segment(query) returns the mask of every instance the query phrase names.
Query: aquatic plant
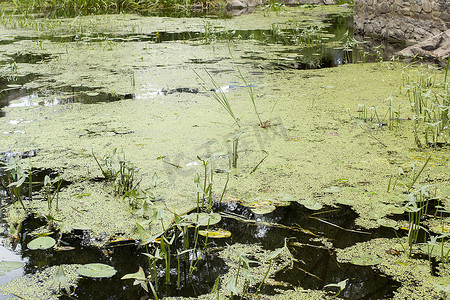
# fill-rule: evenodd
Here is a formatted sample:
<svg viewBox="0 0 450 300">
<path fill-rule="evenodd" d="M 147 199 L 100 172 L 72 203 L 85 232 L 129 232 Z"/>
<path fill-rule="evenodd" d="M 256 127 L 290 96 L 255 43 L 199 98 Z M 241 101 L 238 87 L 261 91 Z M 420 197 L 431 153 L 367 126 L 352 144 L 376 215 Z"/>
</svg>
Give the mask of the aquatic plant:
<svg viewBox="0 0 450 300">
<path fill-rule="evenodd" d="M 239 77 L 247 88 L 248 92 L 248 93 L 252 103 L 254 111 L 258 119 L 260 127 L 263 127 L 263 123 L 260 117 L 256 106 L 255 99 L 253 91 L 252 85 L 247 82 L 241 71 L 238 67 L 236 67 L 238 71 L 239 74 L 238 79 Z"/>
<path fill-rule="evenodd" d="M 275 0 L 271 0 L 266 4 L 262 7 L 264 14 L 270 15 L 270 12 L 275 12 L 278 16 L 278 14 L 282 9 L 284 6 L 284 4 L 279 2 Z"/>
<path fill-rule="evenodd" d="M 201 190 L 202 198 L 201 207 L 199 207 L 199 194 L 197 194 L 197 212 L 199 212 L 199 208 L 203 209 L 205 208 L 205 200 L 208 199 L 207 204 L 208 204 L 207 209 L 210 210 L 212 206 L 213 202 L 213 196 L 212 192 L 213 184 L 213 175 L 214 173 L 212 163 L 209 171 L 209 164 L 207 159 L 201 159 L 198 155 L 196 159 L 201 160 L 204 171 L 203 185 L 200 185 L 200 178 L 198 174 L 194 179 L 195 184 L 196 183 L 198 191 Z"/>
<path fill-rule="evenodd" d="M 349 279 L 345 279 L 345 280 L 338 282 L 340 283 L 334 284 L 328 284 L 323 287 L 326 288 L 335 287 L 339 288 L 339 291 L 333 296 L 329 299 L 337 298 L 340 294 L 345 288 L 347 284 L 348 280 Z"/>
<path fill-rule="evenodd" d="M 25 195 L 23 193 L 23 185 L 28 177 L 28 187 L 30 199 L 31 199 L 32 193 L 31 168 L 31 164 L 28 165 L 30 169 L 27 173 L 25 165 L 20 156 L 17 154 L 13 156 L 6 162 L 0 162 L 3 166 L 2 169 L 6 172 L 7 182 L 6 190 L 7 190 L 10 197 L 14 204 L 17 200 L 22 206 L 25 211 L 26 209 L 23 199 Z"/>
<path fill-rule="evenodd" d="M 146 277 L 144 270 L 140 266 L 139 269 L 136 273 L 130 273 L 125 275 L 121 277 L 122 280 L 129 279 L 133 279 L 135 280 L 133 284 L 134 285 L 140 285 L 147 293 L 149 292 L 147 284 L 148 286 L 149 284 L 151 288 L 155 299 L 159 299 L 155 290 L 149 278 Z"/>
<path fill-rule="evenodd" d="M 171 253 L 170 248 L 173 243 L 175 239 L 175 235 L 172 235 L 172 237 L 169 242 L 164 233 L 160 242 L 161 252 L 165 262 L 165 275 L 166 273 L 165 280 L 166 284 L 170 283 L 170 275 L 171 263 L 170 265 Z"/>
<path fill-rule="evenodd" d="M 114 148 L 108 155 L 104 157 L 104 161 L 102 165 L 97 158 L 92 149 L 92 154 L 103 175 L 105 180 L 113 183 L 113 186 L 115 195 L 123 196 L 130 193 L 134 190 L 138 188 L 140 181 L 137 181 L 135 177 L 136 167 L 132 165 L 132 163 L 126 159 L 124 154 L 117 154 L 117 148 Z"/>
<path fill-rule="evenodd" d="M 250 263 L 259 263 L 256 261 L 248 259 L 249 254 L 239 251 L 235 251 L 238 257 L 238 266 L 236 275 L 233 279 L 232 277 L 225 288 L 231 293 L 231 299 L 233 299 L 234 294 L 238 295 L 245 294 L 249 283 L 255 281 L 254 276 L 250 271 Z M 243 286 L 241 290 L 238 289 L 238 281 L 240 274 L 244 278 L 244 282 Z"/>
<path fill-rule="evenodd" d="M 45 196 L 44 197 L 47 201 L 49 212 L 52 210 L 53 206 L 53 202 L 56 197 L 56 209 L 60 208 L 59 207 L 59 193 L 61 185 L 63 181 L 63 176 L 61 175 L 58 176 L 53 179 L 49 178 L 51 177 L 47 175 L 44 178 L 44 183 L 43 187 L 45 192 Z"/>
<path fill-rule="evenodd" d="M 203 44 L 209 44 L 213 42 L 217 39 L 217 34 L 214 26 L 209 21 L 205 21 L 203 24 L 203 31 L 201 34 L 201 40 Z"/>
<path fill-rule="evenodd" d="M 411 256 L 413 248 L 413 245 L 417 243 L 420 230 L 425 229 L 420 225 L 423 220 L 423 216 L 427 214 L 430 198 L 429 189 L 432 185 L 425 185 L 412 192 L 408 196 L 408 202 L 405 204 L 404 208 L 408 215 L 408 234 L 407 238 L 409 249 L 408 255 Z"/>
<path fill-rule="evenodd" d="M 149 266 L 152 271 L 152 273 L 151 277 L 153 277 L 153 280 L 155 284 L 154 287 L 150 280 L 148 282 L 156 299 L 157 299 L 156 292 L 158 289 L 158 280 L 157 275 L 158 271 L 157 268 L 156 263 L 158 260 L 162 260 L 163 258 L 160 254 L 160 249 L 156 248 L 155 252 L 153 255 L 149 253 L 148 248 L 147 244 L 146 247 L 147 252 L 142 254 L 148 257 Z"/>
<path fill-rule="evenodd" d="M 230 139 L 226 141 L 229 143 L 231 143 L 231 162 L 230 164 L 232 168 L 237 168 L 237 163 L 239 155 L 238 154 L 238 146 L 240 135 L 241 137 L 242 132 L 240 132 L 236 134 Z"/>
<path fill-rule="evenodd" d="M 435 148 L 450 141 L 450 106 L 449 87 L 447 79 L 448 68 L 449 66 L 447 62 L 443 82 L 436 81 L 436 68 L 431 66 L 423 67 L 422 65 L 414 78 L 406 67 L 403 71 L 403 88 L 409 100 L 411 109 L 414 114 L 412 118 L 414 121 L 414 136 L 416 144 L 419 148 L 423 146 Z M 425 143 L 420 142 L 423 136 Z"/>
<path fill-rule="evenodd" d="M 208 89 L 206 86 L 206 82 L 194 69 L 194 72 L 197 76 L 200 81 L 201 81 L 201 85 L 206 92 L 211 93 L 213 97 L 228 113 L 233 119 L 240 128 L 239 119 L 235 116 L 227 97 L 224 92 L 222 88 L 219 87 L 217 83 L 209 72 L 205 70 L 206 73 L 210 79 L 211 84 L 213 85 L 213 89 Z"/>
<path fill-rule="evenodd" d="M 391 94 L 385 101 L 387 108 L 387 112 L 386 112 L 388 123 L 388 127 L 391 131 L 394 127 L 395 123 L 397 128 L 398 127 L 400 123 L 400 108 L 395 108 L 394 106 L 394 102 L 392 94 Z"/>
<path fill-rule="evenodd" d="M 279 256 L 286 248 L 287 250 L 287 246 L 285 244 L 285 246 L 274 251 L 267 256 L 267 257 L 269 260 L 269 265 L 267 270 L 260 284 L 257 289 L 256 294 L 255 292 L 256 296 L 259 292 L 267 277 L 270 271 L 272 264 L 273 260 Z"/>
</svg>

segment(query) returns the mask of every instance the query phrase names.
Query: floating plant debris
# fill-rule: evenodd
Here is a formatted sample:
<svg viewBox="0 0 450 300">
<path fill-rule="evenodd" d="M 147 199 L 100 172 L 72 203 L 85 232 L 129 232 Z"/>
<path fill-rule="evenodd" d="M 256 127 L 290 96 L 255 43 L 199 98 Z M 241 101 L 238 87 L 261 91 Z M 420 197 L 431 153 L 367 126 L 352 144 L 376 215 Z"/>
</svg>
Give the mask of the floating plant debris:
<svg viewBox="0 0 450 300">
<path fill-rule="evenodd" d="M 353 264 L 358 265 L 365 266 L 369 266 L 378 264 L 382 262 L 382 260 L 380 257 L 372 255 L 366 254 L 368 255 L 360 255 L 362 256 L 352 258 L 350 262 Z"/>
<path fill-rule="evenodd" d="M 0 276 L 3 276 L 5 272 L 8 272 L 12 270 L 18 269 L 24 266 L 24 264 L 23 262 L 7 261 L 1 261 L 0 264 Z"/>
<path fill-rule="evenodd" d="M 228 231 L 220 228 L 219 229 L 211 230 L 199 230 L 199 235 L 206 237 L 213 238 L 227 238 L 231 236 L 231 232 Z"/>
</svg>

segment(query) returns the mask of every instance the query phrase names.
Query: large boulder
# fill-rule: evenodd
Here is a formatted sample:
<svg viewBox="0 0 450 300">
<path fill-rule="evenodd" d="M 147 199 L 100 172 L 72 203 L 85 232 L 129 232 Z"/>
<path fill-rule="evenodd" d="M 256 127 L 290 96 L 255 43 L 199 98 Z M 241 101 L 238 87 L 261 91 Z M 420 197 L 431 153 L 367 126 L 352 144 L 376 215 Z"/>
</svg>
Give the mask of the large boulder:
<svg viewBox="0 0 450 300">
<path fill-rule="evenodd" d="M 450 51 L 450 29 L 416 44 L 401 50 L 398 54 L 402 56 L 416 56 L 416 55 L 428 58 L 445 58 L 449 57 Z"/>
</svg>

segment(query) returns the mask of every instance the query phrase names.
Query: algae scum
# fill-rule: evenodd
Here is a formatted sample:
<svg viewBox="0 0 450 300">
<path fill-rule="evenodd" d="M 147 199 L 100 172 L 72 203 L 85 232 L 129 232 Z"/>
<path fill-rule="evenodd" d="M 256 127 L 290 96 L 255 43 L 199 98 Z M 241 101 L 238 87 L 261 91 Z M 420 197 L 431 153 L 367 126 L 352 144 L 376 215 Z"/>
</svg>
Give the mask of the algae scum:
<svg viewBox="0 0 450 300">
<path fill-rule="evenodd" d="M 3 16 L 0 40 L 1 170 L 1 204 L 0 291 L 4 298 L 45 299 L 123 299 L 183 297 L 211 298 L 320 299 L 336 296 L 348 299 L 407 299 L 440 298 L 449 289 L 448 254 L 449 143 L 448 120 L 443 112 L 448 112 L 448 89 L 444 71 L 431 66 L 382 61 L 387 55 L 380 46 L 370 49 L 353 38 L 351 9 L 333 6 L 272 9 L 267 8 L 245 15 L 222 19 L 210 16 L 195 18 L 143 17 L 135 15 L 112 15 L 54 19 Z M 418 111 L 431 112 L 414 121 Z"/>
</svg>

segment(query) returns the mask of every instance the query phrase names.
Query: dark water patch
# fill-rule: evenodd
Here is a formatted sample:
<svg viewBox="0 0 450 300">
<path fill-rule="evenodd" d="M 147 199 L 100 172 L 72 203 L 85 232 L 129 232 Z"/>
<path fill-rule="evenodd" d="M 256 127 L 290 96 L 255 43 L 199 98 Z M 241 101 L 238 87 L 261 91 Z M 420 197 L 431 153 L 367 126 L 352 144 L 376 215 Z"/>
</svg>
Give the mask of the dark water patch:
<svg viewBox="0 0 450 300">
<path fill-rule="evenodd" d="M 338 263 L 333 252 L 333 248 L 342 248 L 350 246 L 358 242 L 363 242 L 374 238 L 387 237 L 391 238 L 396 235 L 392 229 L 384 228 L 369 231 L 356 227 L 354 221 L 358 215 L 348 206 L 342 205 L 336 208 L 327 207 L 319 211 L 308 210 L 298 203 L 293 203 L 289 206 L 277 208 L 274 212 L 263 215 L 254 214 L 251 210 L 235 203 L 220 206 L 218 210 L 222 211 L 223 220 L 217 225 L 228 230 L 233 234 L 226 241 L 214 240 L 210 243 L 220 246 L 227 244 L 241 243 L 248 244 L 261 244 L 263 248 L 273 250 L 283 246 L 286 238 L 288 239 L 288 248 L 296 260 L 292 268 L 287 268 L 277 273 L 274 281 L 279 283 L 273 286 L 267 285 L 262 289 L 262 293 L 271 294 L 277 294 L 276 289 L 291 289 L 297 286 L 307 289 L 323 289 L 325 285 L 339 282 L 345 279 L 349 279 L 348 285 L 340 295 L 347 299 L 376 299 L 392 297 L 394 292 L 400 284 L 370 267 L 354 265 L 349 263 Z M 329 247 L 317 238 L 323 238 L 333 243 L 333 247 Z M 353 230 L 361 232 L 352 232 L 348 230 Z"/>
<path fill-rule="evenodd" d="M 33 150 L 22 152 L 18 152 L 10 150 L 11 151 L 8 151 L 0 153 L 0 162 L 7 162 L 11 157 L 18 156 L 22 159 L 30 158 L 36 156 L 38 151 L 37 150 Z"/>
<path fill-rule="evenodd" d="M 197 88 L 175 88 L 171 89 L 162 89 L 158 90 L 158 94 L 163 95 L 167 95 L 177 93 L 188 93 L 195 94 L 199 93 L 199 89 Z"/>
<path fill-rule="evenodd" d="M 0 109 L 6 106 L 8 106 L 9 102 L 15 99 L 29 95 L 32 91 L 22 88 L 24 84 L 31 82 L 39 78 L 40 76 L 36 74 L 31 73 L 29 74 L 20 76 L 16 76 L 0 77 Z M 4 112 L 0 115 L 0 116 L 4 116 Z"/>
<path fill-rule="evenodd" d="M 31 174 L 31 180 L 29 174 L 30 173 L 25 173 L 26 177 L 23 183 L 19 187 L 19 194 L 25 199 L 34 201 L 38 201 L 47 200 L 42 198 L 42 195 L 37 194 L 44 188 L 45 177 L 47 176 L 51 179 L 53 179 L 60 175 L 60 173 L 52 169 L 32 169 Z M 0 171 L 0 187 L 6 203 L 11 199 L 11 190 L 7 187 L 11 183 L 11 179 L 7 172 L 2 169 Z M 70 185 L 73 182 L 63 179 L 58 182 L 53 184 L 52 191 L 56 191 L 55 190 L 58 185 L 60 190 Z"/>
<path fill-rule="evenodd" d="M 230 236 L 232 243 L 241 243 L 246 244 L 261 243 L 264 248 L 272 250 L 281 247 L 284 243 L 284 238 L 288 238 L 301 243 L 312 243 L 315 245 L 320 245 L 311 240 L 319 237 L 323 237 L 332 242 L 334 247 L 339 248 L 345 248 L 360 242 L 364 242 L 376 238 L 391 238 L 395 237 L 395 233 L 392 229 L 383 227 L 378 229 L 368 230 L 355 226 L 355 220 L 359 215 L 348 206 L 342 204 L 335 208 L 328 207 L 318 211 L 306 209 L 303 205 L 293 202 L 291 205 L 279 207 L 271 213 L 260 215 L 254 214 L 250 209 L 239 204 L 233 203 L 225 205 L 221 205 L 217 210 L 221 212 L 224 216 L 221 226 L 232 232 L 239 232 L 239 234 Z M 249 222 L 236 222 L 236 219 L 245 220 L 252 220 Z M 266 224 L 278 224 L 283 226 L 271 226 Z"/>
<path fill-rule="evenodd" d="M 213 59 L 207 60 L 192 58 L 190 58 L 188 62 L 194 64 L 213 64 L 218 63 L 222 60 L 220 59 Z"/>
<path fill-rule="evenodd" d="M 148 251 L 133 240 L 116 243 L 109 243 L 100 248 L 91 246 L 92 240 L 87 231 L 81 230 L 74 230 L 70 234 L 52 235 L 58 242 L 58 246 L 65 247 L 71 247 L 72 250 L 58 251 L 54 249 L 40 250 L 30 250 L 26 246 L 34 237 L 26 233 L 46 225 L 46 220 L 30 217 L 22 223 L 25 229 L 21 243 L 21 254 L 23 259 L 27 261 L 24 270 L 26 274 L 32 274 L 43 268 L 64 264 L 104 263 L 113 267 L 118 271 L 113 277 L 103 279 L 81 278 L 74 293 L 70 298 L 63 296 L 59 299 L 117 299 L 138 299 L 142 297 L 148 298 L 150 296 L 139 286 L 132 285 L 134 280 L 120 280 L 123 275 L 137 272 L 138 268 L 142 267 L 146 273 L 150 273 L 148 258 L 141 253 Z M 165 279 L 159 271 L 158 290 L 158 297 L 175 296 L 195 297 L 210 292 L 217 277 L 225 273 L 228 269 L 223 260 L 218 257 L 215 252 L 205 252 L 197 265 L 193 276 L 189 276 L 189 264 L 184 260 L 180 262 L 180 288 L 176 287 L 177 277 L 177 262 L 175 257 L 172 258 L 171 271 L 171 284 L 165 284 Z M 157 264 L 158 270 L 164 270 L 165 266 L 160 260 Z M 151 253 L 155 250 L 150 248 Z"/>
<path fill-rule="evenodd" d="M 307 252 L 303 251 L 301 255 L 295 251 L 292 254 L 300 260 L 294 263 L 293 268 L 288 269 L 278 272 L 275 276 L 275 280 L 288 283 L 294 286 L 300 286 L 305 289 L 315 289 L 322 290 L 328 284 L 334 284 L 349 278 L 346 288 L 340 293 L 340 297 L 347 299 L 387 299 L 392 298 L 400 283 L 375 270 L 368 266 L 360 266 L 347 263 L 343 264 L 336 261 L 326 250 L 317 249 L 313 249 Z"/>
<path fill-rule="evenodd" d="M 46 62 L 50 60 L 55 57 L 54 55 L 46 53 L 35 53 L 26 52 L 22 53 L 17 53 L 10 55 L 6 55 L 9 57 L 15 62 L 18 63 L 24 63 L 35 64 L 41 62 Z"/>
<path fill-rule="evenodd" d="M 93 104 L 105 102 L 113 102 L 123 100 L 135 99 L 135 95 L 130 93 L 128 94 L 123 94 L 109 93 L 95 90 L 99 89 L 95 87 L 75 86 L 65 86 L 63 87 L 59 87 L 51 90 L 49 89 L 42 90 L 36 89 L 20 89 L 14 94 L 4 100 L 11 107 L 40 106 L 53 106 L 72 103 Z M 9 102 L 14 101 L 13 104 Z"/>
</svg>

